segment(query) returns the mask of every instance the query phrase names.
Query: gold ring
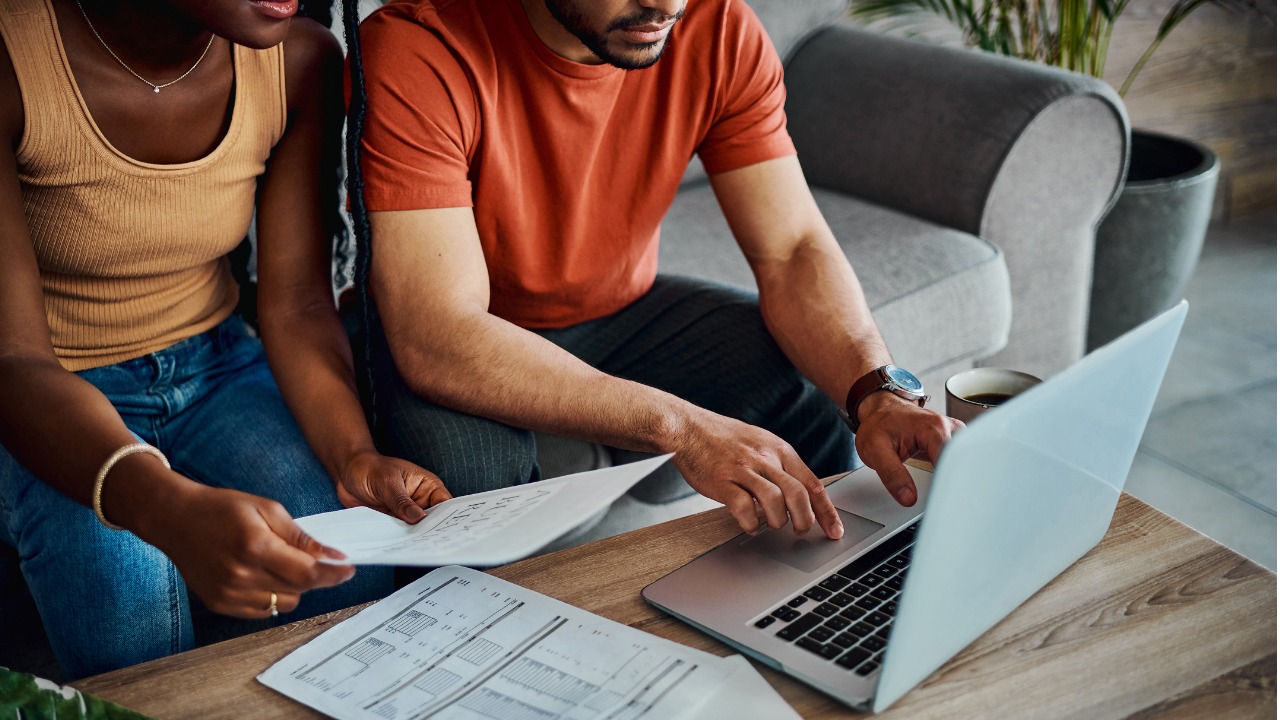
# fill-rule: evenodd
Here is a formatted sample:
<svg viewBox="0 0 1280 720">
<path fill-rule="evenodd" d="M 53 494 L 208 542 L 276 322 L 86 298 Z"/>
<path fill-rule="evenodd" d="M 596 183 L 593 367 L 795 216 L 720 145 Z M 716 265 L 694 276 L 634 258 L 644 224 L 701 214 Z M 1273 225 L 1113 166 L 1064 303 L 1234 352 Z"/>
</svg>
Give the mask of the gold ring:
<svg viewBox="0 0 1280 720">
<path fill-rule="evenodd" d="M 272 592 L 270 598 L 269 612 L 271 617 L 277 617 L 279 613 L 277 606 L 277 594 L 274 592 Z"/>
</svg>

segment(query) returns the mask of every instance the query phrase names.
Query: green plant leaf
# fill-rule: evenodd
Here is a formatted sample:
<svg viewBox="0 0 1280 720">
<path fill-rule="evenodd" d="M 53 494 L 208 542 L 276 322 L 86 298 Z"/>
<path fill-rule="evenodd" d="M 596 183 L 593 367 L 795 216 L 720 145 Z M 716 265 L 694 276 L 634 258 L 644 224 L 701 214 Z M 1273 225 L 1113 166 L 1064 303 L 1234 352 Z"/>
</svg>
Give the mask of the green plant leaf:
<svg viewBox="0 0 1280 720">
<path fill-rule="evenodd" d="M 959 29 L 969 46 L 1100 76 L 1105 68 L 1113 25 L 1132 0 L 852 0 L 849 12 L 852 17 L 867 20 L 890 18 L 901 20 L 901 27 L 926 24 L 928 16 L 943 18 Z M 1162 42 L 1187 16 L 1206 3 L 1228 11 L 1254 14 L 1274 25 L 1275 7 L 1273 3 L 1263 7 L 1258 0 L 1177 0 L 1160 24 L 1156 36 L 1126 79 L 1120 90 L 1122 96 Z"/>
</svg>

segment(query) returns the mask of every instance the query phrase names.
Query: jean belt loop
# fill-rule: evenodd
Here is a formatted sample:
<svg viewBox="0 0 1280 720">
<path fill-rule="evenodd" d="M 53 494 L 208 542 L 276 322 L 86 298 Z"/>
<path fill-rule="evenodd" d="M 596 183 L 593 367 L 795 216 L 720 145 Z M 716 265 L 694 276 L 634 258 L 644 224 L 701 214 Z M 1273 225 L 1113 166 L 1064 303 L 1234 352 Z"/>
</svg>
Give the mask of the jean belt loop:
<svg viewBox="0 0 1280 720">
<path fill-rule="evenodd" d="M 155 384 L 163 381 L 165 374 L 166 364 L 160 352 L 153 352 L 144 356 L 153 372 L 153 377 L 150 384 Z"/>
</svg>

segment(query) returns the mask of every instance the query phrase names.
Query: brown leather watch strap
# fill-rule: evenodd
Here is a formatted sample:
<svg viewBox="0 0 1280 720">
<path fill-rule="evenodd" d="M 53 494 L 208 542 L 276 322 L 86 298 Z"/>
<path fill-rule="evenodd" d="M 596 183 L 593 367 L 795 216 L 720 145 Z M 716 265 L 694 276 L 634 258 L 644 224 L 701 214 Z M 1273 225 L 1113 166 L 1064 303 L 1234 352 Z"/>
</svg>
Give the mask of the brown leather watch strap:
<svg viewBox="0 0 1280 720">
<path fill-rule="evenodd" d="M 863 402 L 863 398 L 883 387 L 887 381 L 884 377 L 884 370 L 877 368 L 855 380 L 849 387 L 849 395 L 845 395 L 845 410 L 854 421 L 858 421 L 858 406 Z"/>
<path fill-rule="evenodd" d="M 858 405 L 869 395 L 884 388 L 887 382 L 882 368 L 876 368 L 857 379 L 851 386 L 846 396 L 845 407 L 848 418 L 848 424 L 855 433 L 860 425 L 857 413 Z"/>
<path fill-rule="evenodd" d="M 846 397 L 845 406 L 845 420 L 852 431 L 856 433 L 861 424 L 857 414 L 859 405 L 870 395 L 881 390 L 891 391 L 905 399 L 913 399 L 923 408 L 929 397 L 922 394 L 915 398 L 893 389 L 901 386 L 894 382 L 886 371 L 886 366 L 881 366 L 863 375 L 852 384 Z"/>
</svg>

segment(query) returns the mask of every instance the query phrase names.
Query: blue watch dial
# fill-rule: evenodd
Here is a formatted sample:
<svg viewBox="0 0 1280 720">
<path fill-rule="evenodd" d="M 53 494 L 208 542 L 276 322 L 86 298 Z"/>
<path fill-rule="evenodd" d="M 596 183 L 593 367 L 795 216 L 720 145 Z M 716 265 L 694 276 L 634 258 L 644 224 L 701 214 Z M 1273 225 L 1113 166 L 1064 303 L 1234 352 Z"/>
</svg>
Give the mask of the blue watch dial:
<svg viewBox="0 0 1280 720">
<path fill-rule="evenodd" d="M 905 389 L 912 392 L 919 392 L 923 390 L 923 386 L 920 380 L 908 371 L 894 365 L 887 365 L 884 370 L 885 374 L 895 383 Z"/>
</svg>

